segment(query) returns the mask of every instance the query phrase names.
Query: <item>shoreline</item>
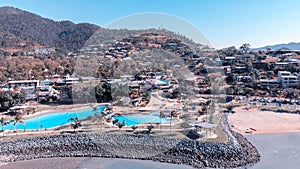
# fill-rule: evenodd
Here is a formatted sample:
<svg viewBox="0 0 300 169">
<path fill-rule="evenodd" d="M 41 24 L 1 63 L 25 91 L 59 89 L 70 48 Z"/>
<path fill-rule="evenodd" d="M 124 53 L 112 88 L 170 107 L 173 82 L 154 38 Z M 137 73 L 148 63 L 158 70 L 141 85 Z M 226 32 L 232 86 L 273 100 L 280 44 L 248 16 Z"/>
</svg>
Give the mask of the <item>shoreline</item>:
<svg viewBox="0 0 300 169">
<path fill-rule="evenodd" d="M 38 164 L 39 168 L 48 169 L 58 168 L 58 167 L 67 169 L 80 168 L 98 169 L 100 165 L 102 169 L 118 169 L 121 164 L 124 169 L 130 169 L 136 166 L 139 168 L 153 169 L 153 168 L 176 169 L 194 169 L 190 166 L 156 162 L 149 160 L 140 160 L 117 158 L 79 157 L 55 157 L 53 158 L 34 159 L 32 160 L 20 161 L 0 164 L 0 169 L 10 169 L 12 168 L 17 169 L 30 168 L 34 169 Z M 273 134 L 251 135 L 245 137 L 252 142 L 258 149 L 261 153 L 262 159 L 259 163 L 246 167 L 250 169 L 270 168 L 270 164 L 275 169 L 280 169 L 284 167 L 289 166 L 288 168 L 294 168 L 296 169 L 299 164 L 298 160 L 296 158 L 292 158 L 291 161 L 285 161 L 280 157 L 286 155 L 286 151 L 282 150 L 289 150 L 289 156 L 294 157 L 293 155 L 297 155 L 293 152 L 300 152 L 296 150 L 292 149 L 288 149 L 288 147 L 294 147 L 293 145 L 295 141 L 291 142 L 287 141 L 288 145 L 280 143 L 288 139 L 291 134 L 294 136 L 294 134 L 299 138 L 300 137 L 300 133 L 283 133 L 284 134 Z M 265 146 L 265 143 L 272 141 L 275 137 L 277 139 L 274 143 L 273 141 L 271 146 Z M 278 158 L 278 161 L 274 165 L 274 158 Z M 299 144 L 294 144 L 299 148 Z M 73 165 L 73 164 L 78 164 L 77 166 Z M 71 164 L 71 166 L 65 164 Z M 213 169 L 212 167 L 207 169 Z M 276 146 L 280 145 L 280 147 Z"/>
<path fill-rule="evenodd" d="M 260 160 L 260 156 L 256 148 L 244 137 L 240 134 L 232 131 L 227 122 L 227 114 L 223 115 L 220 121 L 220 125 L 228 135 L 228 141 L 224 143 L 209 142 L 175 138 L 163 137 L 155 137 L 150 135 L 121 133 L 123 134 L 109 134 L 105 133 L 99 134 L 79 134 L 81 133 L 72 134 L 45 136 L 7 141 L 2 141 L 0 149 L 1 159 L 2 162 L 10 162 L 27 160 L 39 158 L 60 157 L 104 157 L 147 160 L 169 163 L 180 164 L 185 164 L 196 168 L 213 167 L 237 167 L 249 165 L 256 163 Z"/>
<path fill-rule="evenodd" d="M 257 109 L 259 108 L 243 109 L 246 107 L 238 107 L 234 109 L 237 112 L 233 114 L 229 114 L 228 118 L 228 122 L 230 125 L 234 125 L 235 126 L 230 128 L 235 131 L 238 132 L 245 136 L 250 135 L 272 134 L 295 133 L 300 132 L 300 115 L 298 114 L 285 113 L 281 113 L 269 111 L 264 111 Z M 250 129 L 248 128 L 252 128 L 256 130 L 256 131 L 252 130 L 252 133 L 245 133 L 246 129 Z"/>
</svg>

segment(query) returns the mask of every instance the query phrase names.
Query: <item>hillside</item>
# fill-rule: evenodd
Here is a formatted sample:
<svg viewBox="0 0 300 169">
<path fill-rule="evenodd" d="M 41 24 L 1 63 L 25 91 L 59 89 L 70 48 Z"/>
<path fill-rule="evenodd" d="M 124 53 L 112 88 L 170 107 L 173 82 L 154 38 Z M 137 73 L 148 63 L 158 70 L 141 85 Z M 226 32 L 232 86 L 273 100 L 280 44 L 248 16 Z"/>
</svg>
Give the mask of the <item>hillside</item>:
<svg viewBox="0 0 300 169">
<path fill-rule="evenodd" d="M 94 33 L 98 31 L 97 36 L 98 40 L 104 40 L 117 39 L 147 32 L 154 32 L 167 35 L 181 40 L 194 47 L 198 46 L 200 44 L 195 44 L 192 40 L 164 29 L 158 30 L 154 29 L 144 30 L 135 30 L 119 29 L 121 30 L 106 29 L 96 25 L 87 23 L 82 23 L 76 24 L 70 21 L 62 21 L 58 22 L 39 16 L 35 14 L 11 7 L 0 7 L 0 50 L 4 48 L 35 48 L 32 46 L 53 47 L 65 52 L 73 52 L 82 48 L 86 42 Z"/>
<path fill-rule="evenodd" d="M 53 47 L 58 48 L 65 51 L 73 51 L 79 49 L 84 45 L 86 40 L 95 32 L 100 29 L 100 27 L 92 24 L 85 23 L 75 24 L 69 21 L 56 22 L 47 18 L 43 18 L 35 14 L 17 9 L 12 7 L 0 7 L 0 47 L 16 47 L 20 45 L 20 41 L 26 42 L 30 44 L 36 43 L 45 46 Z M 9 40 L 6 39 L 9 38 Z"/>
<path fill-rule="evenodd" d="M 200 44 L 196 44 L 190 39 L 183 36 L 164 29 L 131 30 L 123 29 L 108 29 L 95 25 L 87 23 L 82 23 L 76 24 L 70 21 L 62 21 L 58 22 L 24 11 L 11 7 L 0 7 L 0 82 L 4 82 L 10 79 L 18 80 L 25 79 L 42 79 L 55 74 L 64 75 L 73 73 L 76 59 L 84 48 L 107 41 L 114 40 L 122 41 L 131 45 L 132 49 L 126 52 L 117 50 L 112 53 L 113 57 L 120 58 L 116 54 L 129 55 L 138 50 L 148 49 L 154 46 L 159 49 L 168 50 L 179 55 L 193 55 L 193 51 L 199 52 L 201 49 L 206 47 Z M 105 49 L 99 48 L 99 53 L 105 53 Z M 161 40 L 157 37 L 164 37 L 166 40 Z M 177 46 L 170 47 L 169 43 Z M 151 36 L 146 36 L 149 32 Z M 118 46 L 112 46 L 113 48 Z M 176 47 L 181 47 L 181 49 Z"/>
<path fill-rule="evenodd" d="M 266 50 L 266 48 L 270 48 L 272 50 L 276 50 L 285 49 L 287 48 L 291 50 L 300 50 L 300 41 L 299 43 L 291 42 L 293 43 L 284 44 L 270 45 L 263 47 L 251 49 L 255 51 L 262 50 Z"/>
</svg>

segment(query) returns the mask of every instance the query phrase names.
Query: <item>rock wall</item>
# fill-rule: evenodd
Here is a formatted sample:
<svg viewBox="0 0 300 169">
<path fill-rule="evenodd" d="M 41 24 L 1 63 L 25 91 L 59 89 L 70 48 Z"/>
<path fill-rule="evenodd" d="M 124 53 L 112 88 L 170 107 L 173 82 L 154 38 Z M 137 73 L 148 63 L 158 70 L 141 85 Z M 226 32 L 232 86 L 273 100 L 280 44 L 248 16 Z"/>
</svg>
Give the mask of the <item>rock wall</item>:
<svg viewBox="0 0 300 169">
<path fill-rule="evenodd" d="M 74 134 L 47 136 L 22 139 L 0 142 L 0 151 L 1 161 L 8 162 L 33 159 L 38 158 L 65 157 L 100 157 L 121 158 L 150 160 L 180 164 L 186 164 L 198 168 L 211 167 L 215 168 L 224 167 L 229 168 L 249 165 L 259 162 L 260 156 L 256 148 L 245 138 L 241 134 L 233 132 L 230 128 L 227 122 L 227 114 L 224 114 L 219 123 L 228 136 L 228 141 L 224 143 L 206 142 L 184 139 L 179 139 L 163 137 L 156 137 L 149 135 L 117 134 Z"/>
</svg>

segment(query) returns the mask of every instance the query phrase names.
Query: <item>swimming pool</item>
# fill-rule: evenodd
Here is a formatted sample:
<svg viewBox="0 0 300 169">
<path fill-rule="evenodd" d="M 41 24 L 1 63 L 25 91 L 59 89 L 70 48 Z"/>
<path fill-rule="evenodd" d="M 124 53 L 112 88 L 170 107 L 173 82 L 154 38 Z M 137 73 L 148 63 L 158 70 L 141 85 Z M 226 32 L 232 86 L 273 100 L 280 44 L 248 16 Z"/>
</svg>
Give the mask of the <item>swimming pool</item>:
<svg viewBox="0 0 300 169">
<path fill-rule="evenodd" d="M 94 116 L 93 108 L 89 108 L 89 109 L 77 111 L 75 112 L 70 112 L 56 113 L 43 115 L 36 117 L 30 119 L 24 120 L 24 124 L 19 123 L 18 122 L 17 127 L 19 130 L 31 130 L 46 129 L 53 128 L 65 125 L 70 123 L 69 119 L 78 117 L 80 120 L 88 118 L 90 116 Z M 16 126 L 14 126 L 14 122 L 11 122 L 3 127 L 4 130 L 15 130 Z M 99 106 L 98 108 L 98 112 L 102 112 L 106 107 L 107 106 Z"/>
<path fill-rule="evenodd" d="M 165 83 L 165 84 L 169 84 L 171 83 L 167 80 L 159 80 Z"/>
<path fill-rule="evenodd" d="M 126 125 L 126 126 L 130 126 L 137 125 L 143 123 L 169 123 L 169 120 L 165 118 L 161 118 L 159 117 L 159 113 L 151 113 L 153 114 L 145 115 L 135 115 L 117 116 L 113 117 L 114 119 L 118 119 L 120 123 L 121 122 L 125 121 Z"/>
</svg>

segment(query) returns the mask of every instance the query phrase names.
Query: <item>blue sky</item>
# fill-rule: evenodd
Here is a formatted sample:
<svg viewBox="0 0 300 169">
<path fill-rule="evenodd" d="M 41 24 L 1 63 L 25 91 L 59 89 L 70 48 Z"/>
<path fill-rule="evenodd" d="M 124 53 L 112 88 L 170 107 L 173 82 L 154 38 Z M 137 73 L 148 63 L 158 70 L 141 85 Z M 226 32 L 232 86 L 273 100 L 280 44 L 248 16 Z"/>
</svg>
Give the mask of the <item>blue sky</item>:
<svg viewBox="0 0 300 169">
<path fill-rule="evenodd" d="M 300 24 L 299 20 L 300 16 L 300 1 L 294 0 L 105 0 L 89 0 L 89 1 L 75 0 L 0 0 L 0 6 L 13 6 L 57 21 L 64 20 L 70 20 L 76 23 L 83 22 L 88 22 L 96 24 L 100 26 L 105 26 L 116 19 L 133 14 L 147 12 L 156 12 L 165 13 L 179 17 L 191 23 L 201 31 L 210 42 L 213 47 L 220 48 L 234 45 L 239 46 L 243 43 L 250 43 L 251 47 L 257 47 L 281 43 L 300 42 Z"/>
</svg>

